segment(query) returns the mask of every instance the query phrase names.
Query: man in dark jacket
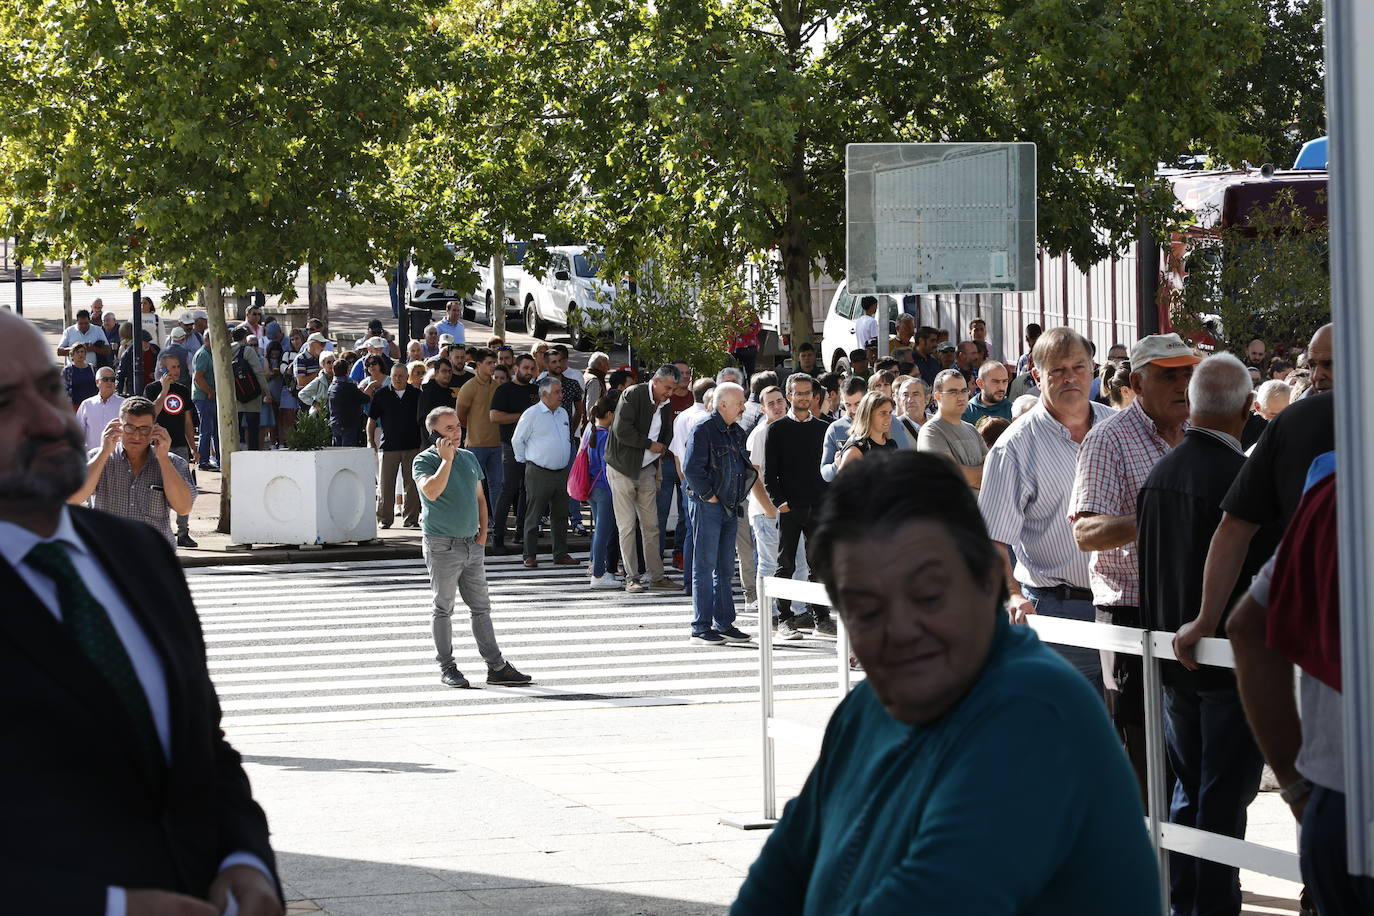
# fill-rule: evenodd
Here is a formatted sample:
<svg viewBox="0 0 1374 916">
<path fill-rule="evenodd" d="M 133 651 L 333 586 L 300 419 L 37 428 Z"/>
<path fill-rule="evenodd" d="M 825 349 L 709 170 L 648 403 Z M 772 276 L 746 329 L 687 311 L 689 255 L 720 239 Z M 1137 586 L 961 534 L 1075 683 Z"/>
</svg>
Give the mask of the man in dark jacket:
<svg viewBox="0 0 1374 916">
<path fill-rule="evenodd" d="M 408 370 L 405 363 L 398 361 L 391 368 L 391 387 L 378 390 L 373 396 L 367 427 L 369 444 L 380 451 L 380 474 L 377 498 L 377 519 L 382 528 L 391 528 L 395 513 L 395 486 L 398 470 L 404 481 L 403 515 L 405 527 L 418 528 L 421 507 L 412 472 L 413 461 L 421 450 L 421 428 L 418 412 L 420 398 L 419 389 L 408 385 Z"/>
<path fill-rule="evenodd" d="M 5 697 L 6 754 L 0 755 L 0 796 L 14 826 L 0 834 L 0 872 L 6 913 L 222 913 L 231 892 L 242 916 L 279 916 L 283 910 L 266 820 L 252 793 L 239 756 L 220 731 L 220 707 L 206 667 L 204 640 L 191 596 L 170 544 L 145 524 L 64 503 L 85 477 L 84 440 L 44 340 L 33 326 L 20 317 L 0 312 L 0 388 L 7 392 L 7 409 L 0 412 L 0 592 L 6 599 L 0 618 L 0 696 Z"/>
<path fill-rule="evenodd" d="M 714 410 L 694 427 L 685 453 L 684 470 L 687 485 L 692 544 L 692 645 L 709 646 L 748 642 L 751 637 L 734 626 L 736 617 L 732 592 L 738 524 L 744 513 L 744 501 L 758 479 L 747 450 L 745 433 L 739 423 L 745 404 L 744 388 L 729 381 L 716 386 Z"/>
<path fill-rule="evenodd" d="M 612 492 L 623 562 L 626 570 L 626 592 L 633 594 L 643 593 L 646 587 L 657 590 L 677 590 L 680 586 L 665 576 L 658 537 L 657 498 L 661 482 L 660 460 L 671 442 L 673 425 L 669 396 L 680 383 L 682 375 L 676 366 L 669 364 L 660 367 L 650 381 L 633 386 L 625 391 L 618 404 L 606 450 L 607 474 Z M 636 520 L 640 528 L 648 582 L 640 584 L 635 545 Z"/>
<path fill-rule="evenodd" d="M 1208 546 L 1222 517 L 1221 503 L 1246 459 L 1239 440 L 1248 419 L 1252 399 L 1249 373 L 1237 358 L 1224 354 L 1206 359 L 1195 368 L 1189 387 L 1191 425 L 1182 443 L 1157 462 L 1138 495 L 1137 513 L 1140 577 L 1140 608 L 1144 627 L 1172 632 L 1193 619 L 1202 605 L 1203 572 Z M 1176 781 L 1170 811 L 1170 822 L 1243 839 L 1247 807 L 1257 794 L 1263 761 L 1245 717 L 1232 670 L 1220 668 L 1189 670 L 1176 663 L 1165 663 L 1162 672 L 1165 689 L 1165 739 Z M 1242 905 L 1238 869 L 1173 852 L 1170 863 L 1171 905 L 1175 913 L 1239 914 Z M 1261 545 L 1271 538 L 1256 539 L 1228 608 L 1241 596 L 1266 557 Z M 1209 636 L 1223 636 L 1224 619 Z"/>
<path fill-rule="evenodd" d="M 453 384 L 453 367 L 451 362 L 435 357 L 425 363 L 430 367 L 431 377 L 421 386 L 417 418 L 422 427 L 430 412 L 439 407 L 456 408 L 456 389 L 460 386 Z"/>
</svg>

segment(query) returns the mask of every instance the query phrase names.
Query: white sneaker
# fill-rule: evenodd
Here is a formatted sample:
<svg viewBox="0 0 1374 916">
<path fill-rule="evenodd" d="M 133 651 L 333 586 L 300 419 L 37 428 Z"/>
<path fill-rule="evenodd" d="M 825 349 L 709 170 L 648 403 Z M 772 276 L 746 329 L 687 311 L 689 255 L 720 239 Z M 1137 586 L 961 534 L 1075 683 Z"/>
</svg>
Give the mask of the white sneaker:
<svg viewBox="0 0 1374 916">
<path fill-rule="evenodd" d="M 621 583 L 612 574 L 606 573 L 599 577 L 594 576 L 590 578 L 590 588 L 594 590 L 617 590 L 623 587 Z"/>
</svg>

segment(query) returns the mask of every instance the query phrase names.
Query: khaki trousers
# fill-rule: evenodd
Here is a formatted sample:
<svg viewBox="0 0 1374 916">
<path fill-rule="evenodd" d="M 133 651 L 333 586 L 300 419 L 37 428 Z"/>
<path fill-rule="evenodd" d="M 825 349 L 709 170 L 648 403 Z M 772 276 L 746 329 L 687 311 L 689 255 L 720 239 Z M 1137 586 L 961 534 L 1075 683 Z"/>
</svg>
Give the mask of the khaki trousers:
<svg viewBox="0 0 1374 916">
<path fill-rule="evenodd" d="M 403 480 L 404 496 L 403 511 L 405 524 L 418 524 L 421 506 L 412 472 L 412 464 L 420 449 L 380 451 L 381 470 L 378 483 L 377 512 L 378 523 L 393 523 L 395 511 L 395 491 L 396 477 L 399 469 Z"/>
<path fill-rule="evenodd" d="M 639 577 L 635 540 L 636 520 L 639 525 L 647 571 L 647 583 L 665 578 L 658 537 L 657 498 L 660 485 L 660 459 L 641 469 L 637 477 L 629 477 L 607 464 L 607 475 L 613 498 L 613 509 L 616 520 L 622 561 L 629 581 Z"/>
</svg>

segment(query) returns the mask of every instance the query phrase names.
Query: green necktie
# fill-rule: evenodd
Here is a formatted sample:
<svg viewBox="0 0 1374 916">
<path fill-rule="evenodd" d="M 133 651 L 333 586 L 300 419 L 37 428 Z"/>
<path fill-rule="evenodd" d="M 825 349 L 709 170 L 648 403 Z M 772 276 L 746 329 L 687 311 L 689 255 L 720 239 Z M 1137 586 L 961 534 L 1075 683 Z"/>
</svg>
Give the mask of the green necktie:
<svg viewBox="0 0 1374 916">
<path fill-rule="evenodd" d="M 83 652 L 97 668 L 115 691 L 129 716 L 143 751 L 160 765 L 165 760 L 148 701 L 128 653 L 105 609 L 83 582 L 69 556 L 67 546 L 60 542 L 44 542 L 32 547 L 25 561 L 55 583 L 64 626 Z"/>
</svg>

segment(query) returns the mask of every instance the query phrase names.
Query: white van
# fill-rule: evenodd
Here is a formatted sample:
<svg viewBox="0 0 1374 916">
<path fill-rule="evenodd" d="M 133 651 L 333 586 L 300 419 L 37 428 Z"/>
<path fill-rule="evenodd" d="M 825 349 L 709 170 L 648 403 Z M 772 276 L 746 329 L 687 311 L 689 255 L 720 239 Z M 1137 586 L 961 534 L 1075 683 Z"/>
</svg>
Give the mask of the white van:
<svg viewBox="0 0 1374 916">
<path fill-rule="evenodd" d="M 822 364 L 830 371 L 840 371 L 848 366 L 850 352 L 859 348 L 855 328 L 856 321 L 862 314 L 860 303 L 861 297 L 848 294 L 847 283 L 841 281 L 829 303 L 822 329 L 822 339 L 818 356 Z M 879 297 L 880 305 L 886 302 L 887 323 L 895 322 L 900 312 L 899 303 L 893 296 L 884 295 Z M 881 334 L 885 326 L 880 313 L 879 328 Z"/>
</svg>

